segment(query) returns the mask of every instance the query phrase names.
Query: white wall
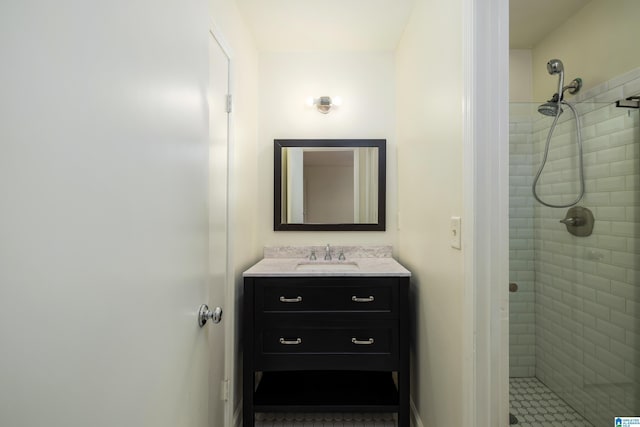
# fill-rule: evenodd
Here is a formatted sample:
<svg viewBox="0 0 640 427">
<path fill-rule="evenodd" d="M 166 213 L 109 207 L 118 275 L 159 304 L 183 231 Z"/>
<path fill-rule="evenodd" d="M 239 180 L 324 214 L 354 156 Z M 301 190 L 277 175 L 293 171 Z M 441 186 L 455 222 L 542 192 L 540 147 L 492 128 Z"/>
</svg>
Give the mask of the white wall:
<svg viewBox="0 0 640 427">
<path fill-rule="evenodd" d="M 231 117 L 231 146 L 232 154 L 231 175 L 232 189 L 229 200 L 233 206 L 234 250 L 235 265 L 240 266 L 256 255 L 261 253 L 261 248 L 256 238 L 256 219 L 255 204 L 257 189 L 256 183 L 260 178 L 257 173 L 257 164 L 258 158 L 256 153 L 258 112 L 258 54 L 250 31 L 233 2 L 226 0 L 211 0 L 212 24 L 218 29 L 231 54 L 231 91 L 233 95 L 233 111 Z"/>
<path fill-rule="evenodd" d="M 463 301 L 463 252 L 451 248 L 449 238 L 450 216 L 462 214 L 462 11 L 460 1 L 421 1 L 417 2 L 396 54 L 398 138 L 400 228 L 398 234 L 398 253 L 400 261 L 412 271 L 412 334 L 415 345 L 412 351 L 412 398 L 424 426 L 435 427 L 448 425 L 459 426 L 463 424 L 462 406 L 465 389 L 474 385 L 462 383 L 463 365 Z"/>
<path fill-rule="evenodd" d="M 358 244 L 396 244 L 397 178 L 395 129 L 395 81 L 394 54 L 390 52 L 318 52 L 274 53 L 262 52 L 260 56 L 260 82 L 258 161 L 259 190 L 258 195 L 258 228 L 259 240 L 262 245 Z M 287 138 L 378 138 L 387 140 L 387 219 L 386 232 L 273 232 L 273 140 Z M 344 104 L 328 114 L 321 114 L 304 103 L 309 96 L 325 96 L 341 96 Z"/>
</svg>

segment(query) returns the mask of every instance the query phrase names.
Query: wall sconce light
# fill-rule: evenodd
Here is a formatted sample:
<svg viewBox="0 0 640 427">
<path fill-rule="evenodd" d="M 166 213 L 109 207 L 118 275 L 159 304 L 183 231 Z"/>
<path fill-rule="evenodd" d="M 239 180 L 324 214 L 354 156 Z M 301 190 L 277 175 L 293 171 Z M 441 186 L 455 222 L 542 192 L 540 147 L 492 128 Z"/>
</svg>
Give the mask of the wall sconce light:
<svg viewBox="0 0 640 427">
<path fill-rule="evenodd" d="M 342 99 L 339 97 L 320 96 L 322 97 L 317 98 L 309 97 L 307 100 L 307 105 L 311 107 L 315 106 L 317 110 L 321 113 L 325 114 L 329 113 L 332 107 L 339 107 L 342 103 Z"/>
</svg>

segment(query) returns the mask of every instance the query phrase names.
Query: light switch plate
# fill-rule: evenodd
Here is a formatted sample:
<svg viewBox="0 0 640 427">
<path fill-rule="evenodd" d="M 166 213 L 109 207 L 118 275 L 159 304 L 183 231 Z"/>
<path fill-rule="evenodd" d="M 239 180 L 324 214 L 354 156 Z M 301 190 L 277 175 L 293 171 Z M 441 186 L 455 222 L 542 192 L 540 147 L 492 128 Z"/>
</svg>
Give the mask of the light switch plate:
<svg viewBox="0 0 640 427">
<path fill-rule="evenodd" d="M 451 218 L 450 235 L 450 241 L 451 247 L 457 249 L 461 249 L 461 218 L 455 216 Z"/>
</svg>

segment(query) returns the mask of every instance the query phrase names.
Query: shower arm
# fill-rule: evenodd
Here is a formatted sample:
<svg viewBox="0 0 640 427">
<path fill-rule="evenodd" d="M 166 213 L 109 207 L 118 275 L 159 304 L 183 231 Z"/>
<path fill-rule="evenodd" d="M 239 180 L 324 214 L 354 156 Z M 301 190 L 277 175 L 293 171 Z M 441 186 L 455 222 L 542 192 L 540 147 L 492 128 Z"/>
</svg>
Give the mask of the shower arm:
<svg viewBox="0 0 640 427">
<path fill-rule="evenodd" d="M 568 90 L 568 92 L 572 95 L 576 94 L 581 88 L 582 86 L 582 80 L 579 76 L 578 78 L 573 79 L 569 84 L 563 87 L 562 91 L 563 93 Z"/>
<path fill-rule="evenodd" d="M 559 96 L 558 92 L 554 93 L 551 99 L 546 102 L 556 102 L 563 101 L 564 94 L 567 90 L 572 96 L 581 90 L 582 84 L 582 79 L 578 77 L 574 79 L 567 85 L 562 88 L 562 97 Z"/>
</svg>

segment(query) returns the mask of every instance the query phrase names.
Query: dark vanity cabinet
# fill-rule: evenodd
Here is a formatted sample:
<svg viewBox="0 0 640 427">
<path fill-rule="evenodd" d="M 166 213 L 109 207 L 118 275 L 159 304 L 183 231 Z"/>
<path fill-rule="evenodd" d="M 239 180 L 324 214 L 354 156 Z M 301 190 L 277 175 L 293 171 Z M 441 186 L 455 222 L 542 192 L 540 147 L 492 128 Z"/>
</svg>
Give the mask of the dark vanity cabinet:
<svg viewBox="0 0 640 427">
<path fill-rule="evenodd" d="M 409 338 L 408 299 L 409 277 L 352 277 L 311 276 L 307 277 L 244 277 L 243 347 L 243 427 L 254 427 L 255 412 L 397 412 L 398 427 L 409 427 Z"/>
</svg>

